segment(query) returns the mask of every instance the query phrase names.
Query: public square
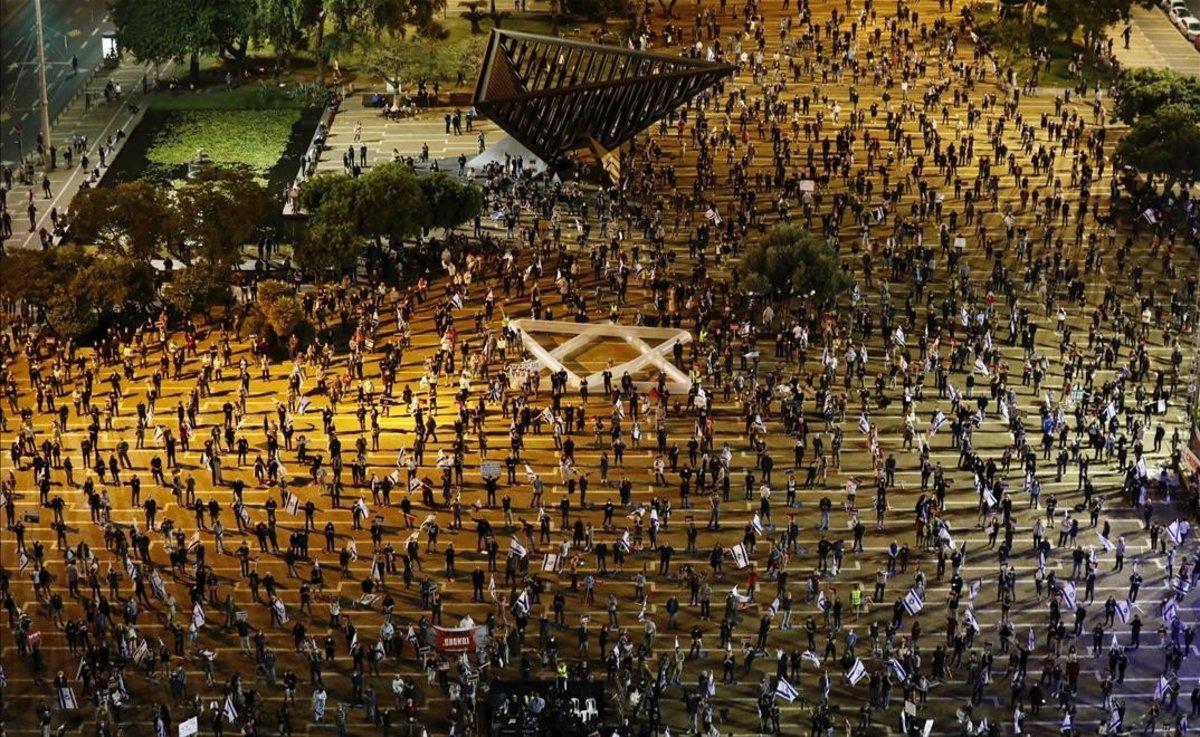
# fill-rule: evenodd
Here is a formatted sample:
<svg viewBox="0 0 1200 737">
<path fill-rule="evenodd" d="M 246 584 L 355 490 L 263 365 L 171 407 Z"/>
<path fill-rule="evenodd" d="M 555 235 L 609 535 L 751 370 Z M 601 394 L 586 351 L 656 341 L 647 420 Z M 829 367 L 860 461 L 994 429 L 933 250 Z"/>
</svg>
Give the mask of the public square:
<svg viewBox="0 0 1200 737">
<path fill-rule="evenodd" d="M 184 58 L 158 77 L 131 53 L 103 74 L 122 75 L 127 92 L 55 117 L 106 126 L 78 151 L 97 166 L 5 165 L 5 251 L 0 263 L 4 522 L 0 542 L 0 735 L 562 735 L 1190 735 L 1200 721 L 1197 407 L 1200 158 L 1200 61 L 1176 50 L 1153 95 L 1120 73 L 1123 56 L 1156 57 L 1144 48 L 1020 64 L 985 40 L 985 9 L 953 0 L 664 0 L 607 21 L 546 25 L 466 37 L 467 63 L 426 98 L 426 81 L 393 86 L 330 57 L 214 126 L 231 146 L 194 154 L 186 134 L 218 116 L 203 99 L 249 100 L 251 83 L 222 75 L 196 93 Z M 261 163 L 235 160 L 239 149 L 271 148 Z M 1105 29 L 1119 48 L 1123 21 Z"/>
</svg>

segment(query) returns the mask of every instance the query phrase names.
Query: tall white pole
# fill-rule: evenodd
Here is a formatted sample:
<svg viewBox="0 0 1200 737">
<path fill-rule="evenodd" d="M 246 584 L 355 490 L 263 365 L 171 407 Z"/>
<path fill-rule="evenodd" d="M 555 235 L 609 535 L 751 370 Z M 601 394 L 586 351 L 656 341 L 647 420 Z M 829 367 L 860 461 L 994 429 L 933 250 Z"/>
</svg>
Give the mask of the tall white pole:
<svg viewBox="0 0 1200 737">
<path fill-rule="evenodd" d="M 34 0 L 36 20 L 39 66 L 39 78 L 41 113 L 41 130 L 46 168 L 50 169 L 52 160 L 50 155 L 51 139 L 51 134 L 46 73 L 45 45 L 43 27 L 41 0 Z"/>
</svg>

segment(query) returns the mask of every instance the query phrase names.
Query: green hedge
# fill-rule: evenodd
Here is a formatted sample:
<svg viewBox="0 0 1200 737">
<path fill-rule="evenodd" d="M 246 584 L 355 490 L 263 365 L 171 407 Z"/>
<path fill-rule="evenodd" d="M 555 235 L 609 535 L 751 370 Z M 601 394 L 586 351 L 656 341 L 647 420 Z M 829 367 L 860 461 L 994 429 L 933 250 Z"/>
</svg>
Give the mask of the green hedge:
<svg viewBox="0 0 1200 737">
<path fill-rule="evenodd" d="M 273 167 L 284 153 L 294 125 L 300 118 L 301 110 L 293 108 L 252 110 L 192 110 L 175 112 L 170 125 L 163 128 L 147 151 L 147 159 L 154 164 L 165 166 L 176 166 L 191 163 L 199 150 L 204 150 L 217 165 L 244 165 L 261 174 Z"/>
</svg>

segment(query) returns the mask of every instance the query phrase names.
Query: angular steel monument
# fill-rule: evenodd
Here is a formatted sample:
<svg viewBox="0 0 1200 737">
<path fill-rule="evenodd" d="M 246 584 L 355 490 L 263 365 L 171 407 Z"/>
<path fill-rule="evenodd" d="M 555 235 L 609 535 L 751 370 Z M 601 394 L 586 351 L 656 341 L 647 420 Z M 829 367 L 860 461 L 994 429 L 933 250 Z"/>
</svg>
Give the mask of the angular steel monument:
<svg viewBox="0 0 1200 737">
<path fill-rule="evenodd" d="M 503 30 L 493 30 L 486 50 L 474 96 L 474 106 L 540 159 L 552 165 L 572 150 L 587 146 L 612 176 L 614 156 L 609 153 L 673 109 L 733 73 L 734 68 L 727 64 L 627 50 L 622 48 Z"/>
</svg>

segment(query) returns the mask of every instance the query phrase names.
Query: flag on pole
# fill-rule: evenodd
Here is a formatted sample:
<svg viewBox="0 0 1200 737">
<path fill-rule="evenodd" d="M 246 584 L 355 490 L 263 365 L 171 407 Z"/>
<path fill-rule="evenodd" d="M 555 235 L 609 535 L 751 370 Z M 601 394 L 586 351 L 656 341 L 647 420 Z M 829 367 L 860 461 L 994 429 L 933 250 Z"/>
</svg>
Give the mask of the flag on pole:
<svg viewBox="0 0 1200 737">
<path fill-rule="evenodd" d="M 868 415 L 864 411 L 860 416 L 858 423 L 859 430 L 863 435 L 869 434 L 870 428 L 870 423 Z"/>
<path fill-rule="evenodd" d="M 1128 601 L 1120 601 L 1115 604 L 1116 613 L 1123 623 L 1128 623 L 1129 619 L 1131 606 Z"/>
<path fill-rule="evenodd" d="M 1160 676 L 1155 691 L 1155 700 L 1162 701 L 1164 696 L 1169 688 L 1169 682 L 1165 676 Z"/>
<path fill-rule="evenodd" d="M 784 699 L 789 702 L 794 702 L 798 697 L 798 692 L 785 678 L 779 678 L 775 693 L 779 697 Z"/>
<path fill-rule="evenodd" d="M 294 517 L 298 514 L 299 508 L 299 499 L 297 494 L 289 493 L 285 506 L 290 515 Z"/>
<path fill-rule="evenodd" d="M 977 579 L 971 583 L 969 590 L 969 599 L 973 600 L 977 597 L 981 590 L 982 586 L 982 579 Z"/>
<path fill-rule="evenodd" d="M 1061 590 L 1066 605 L 1073 611 L 1076 607 L 1076 603 L 1077 597 L 1075 584 L 1069 581 L 1064 581 Z"/>
<path fill-rule="evenodd" d="M 1177 618 L 1177 605 L 1175 599 L 1167 599 L 1162 606 L 1162 618 L 1165 623 L 1169 623 Z"/>
<path fill-rule="evenodd" d="M 821 662 L 818 656 L 812 651 L 807 650 L 802 653 L 802 659 L 810 662 L 817 668 L 821 668 Z"/>
<path fill-rule="evenodd" d="M 907 674 L 906 670 L 896 658 L 892 658 L 889 663 L 890 666 L 900 682 L 903 682 L 907 680 Z"/>
<path fill-rule="evenodd" d="M 302 415 L 305 414 L 311 405 L 311 399 L 307 396 L 301 396 L 297 406 L 297 413 Z"/>
<path fill-rule="evenodd" d="M 743 544 L 739 543 L 731 547 L 731 554 L 738 569 L 742 569 L 748 566 L 749 562 L 747 552 Z"/>
<path fill-rule="evenodd" d="M 971 609 L 967 609 L 964 613 L 965 618 L 969 627 L 976 632 L 980 632 L 980 628 Z"/>
<path fill-rule="evenodd" d="M 1166 528 L 1167 535 L 1175 545 L 1181 544 L 1183 538 L 1182 531 L 1181 521 L 1177 519 Z"/>
<path fill-rule="evenodd" d="M 489 578 L 488 590 L 489 594 L 494 601 L 497 597 L 497 588 L 495 583 L 494 574 L 492 574 Z"/>
<path fill-rule="evenodd" d="M 865 666 L 860 659 L 857 659 L 847 675 L 848 679 L 852 685 L 856 685 L 867 674 Z"/>
<path fill-rule="evenodd" d="M 754 531 L 757 535 L 763 535 L 763 529 L 760 518 L 759 514 L 755 513 L 753 517 L 751 522 L 751 526 Z"/>
<path fill-rule="evenodd" d="M 1097 534 L 1100 543 L 1105 551 L 1106 552 L 1113 552 L 1116 546 L 1106 537 L 1097 530 Z"/>
<path fill-rule="evenodd" d="M 910 590 L 903 600 L 903 606 L 905 610 L 910 616 L 914 616 L 923 609 L 923 603 L 921 599 L 914 590 Z"/>
<path fill-rule="evenodd" d="M 198 630 L 203 627 L 206 621 L 203 608 L 200 603 L 195 603 L 193 610 L 193 618 L 192 616 L 193 623 Z"/>
<path fill-rule="evenodd" d="M 528 555 L 526 549 L 521 545 L 517 539 L 511 537 L 510 542 L 510 550 L 520 558 L 524 558 Z"/>
<path fill-rule="evenodd" d="M 231 695 L 227 695 L 222 712 L 225 719 L 230 723 L 234 723 L 238 719 L 238 714 L 233 704 Z"/>
<path fill-rule="evenodd" d="M 946 417 L 943 411 L 939 409 L 935 414 L 926 435 L 932 436 L 936 435 L 940 428 L 946 421 Z"/>
</svg>

